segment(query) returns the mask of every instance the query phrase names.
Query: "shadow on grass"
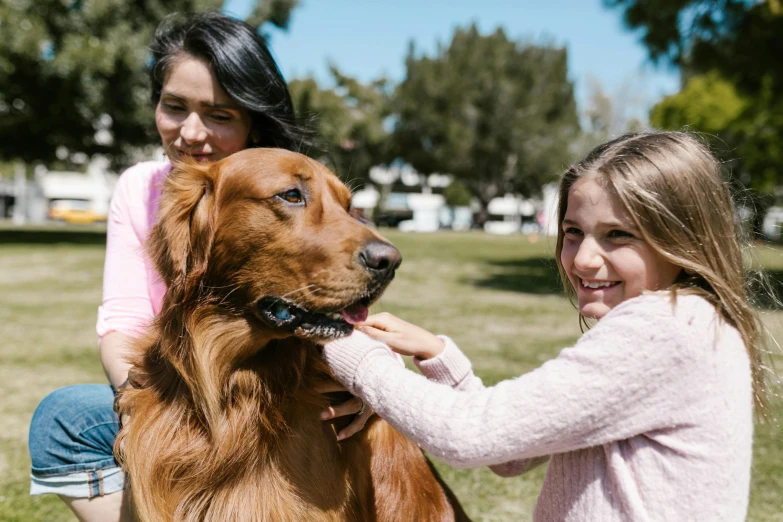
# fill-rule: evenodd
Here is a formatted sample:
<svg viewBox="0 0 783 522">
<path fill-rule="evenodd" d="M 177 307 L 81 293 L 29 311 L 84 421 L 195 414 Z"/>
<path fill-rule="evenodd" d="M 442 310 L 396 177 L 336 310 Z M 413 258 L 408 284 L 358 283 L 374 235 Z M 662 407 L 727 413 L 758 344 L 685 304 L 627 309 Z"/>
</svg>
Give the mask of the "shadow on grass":
<svg viewBox="0 0 783 522">
<path fill-rule="evenodd" d="M 106 241 L 106 231 L 98 229 L 97 230 L 87 229 L 82 230 L 73 228 L 62 229 L 46 228 L 48 229 L 11 228 L 7 229 L 0 229 L 0 245 L 10 245 L 14 244 L 18 245 L 29 244 L 72 244 L 95 245 L 105 245 Z"/>
<path fill-rule="evenodd" d="M 548 294 L 563 295 L 563 290 L 554 258 L 548 257 L 534 257 L 514 260 L 490 261 L 487 264 L 486 276 L 484 278 L 471 280 L 470 283 L 477 287 L 533 294 Z"/>
<path fill-rule="evenodd" d="M 535 257 L 514 260 L 490 261 L 486 263 L 487 268 L 485 277 L 481 279 L 473 279 L 468 282 L 477 287 L 541 295 L 546 294 L 563 295 L 563 288 L 559 276 L 554 258 L 550 257 Z M 762 284 L 758 279 L 754 278 L 750 286 L 750 290 L 755 306 L 767 310 L 783 310 L 783 270 L 765 270 L 766 282 Z"/>
</svg>

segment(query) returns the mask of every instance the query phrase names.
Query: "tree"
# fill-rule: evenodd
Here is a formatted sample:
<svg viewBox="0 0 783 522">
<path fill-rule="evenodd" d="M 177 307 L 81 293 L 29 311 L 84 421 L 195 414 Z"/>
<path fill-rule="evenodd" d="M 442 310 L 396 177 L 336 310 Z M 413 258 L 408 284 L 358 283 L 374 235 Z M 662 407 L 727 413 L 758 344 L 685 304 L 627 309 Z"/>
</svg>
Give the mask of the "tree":
<svg viewBox="0 0 783 522">
<path fill-rule="evenodd" d="M 663 102 L 652 114 L 659 124 L 672 129 L 686 122 L 694 128 L 719 135 L 729 152 L 724 159 L 734 159 L 735 167 L 745 185 L 768 194 L 783 183 L 783 71 L 778 62 L 783 51 L 783 5 L 780 0 L 748 1 L 738 0 L 604 0 L 604 5 L 621 9 L 625 23 L 631 29 L 639 31 L 653 61 L 680 67 L 683 73 L 684 89 L 679 95 Z"/>
<path fill-rule="evenodd" d="M 780 135 L 769 130 L 783 128 L 783 113 L 767 110 L 774 103 L 770 89 L 764 90 L 754 99 L 750 99 L 739 92 L 734 84 L 728 81 L 715 71 L 703 75 L 692 76 L 680 92 L 665 98 L 653 107 L 650 118 L 653 125 L 660 128 L 675 129 L 687 128 L 710 135 L 716 143 L 716 153 L 726 157 L 732 169 L 739 172 L 737 181 L 765 196 L 772 194 L 782 178 L 779 170 L 783 164 L 783 146 L 780 141 Z M 772 203 L 766 196 L 766 204 Z"/>
<path fill-rule="evenodd" d="M 382 78 L 364 84 L 340 72 L 336 65 L 330 65 L 330 73 L 335 86 L 330 89 L 322 89 L 313 77 L 289 81 L 289 87 L 298 116 L 311 120 L 315 128 L 317 139 L 324 149 L 336 173 L 346 180 L 366 180 L 371 167 L 377 164 L 387 163 L 390 159 L 389 132 L 385 123 L 391 112 L 389 80 Z"/>
<path fill-rule="evenodd" d="M 643 128 L 644 124 L 640 118 L 645 101 L 644 96 L 640 94 L 643 90 L 641 86 L 642 78 L 634 78 L 626 80 L 612 93 L 607 92 L 599 79 L 593 76 L 588 76 L 586 81 L 588 93 L 587 103 L 582 112 L 582 134 L 574 143 L 573 149 L 580 158 L 598 145 L 625 133 L 637 131 Z"/>
<path fill-rule="evenodd" d="M 508 39 L 502 29 L 483 37 L 473 25 L 466 29 L 457 29 L 448 47 L 439 46 L 434 57 L 417 57 L 412 43 L 406 61 L 406 76 L 395 92 L 395 111 L 397 118 L 393 137 L 397 153 L 419 171 L 449 173 L 459 180 L 482 205 L 479 222 L 486 218 L 486 207 L 491 199 L 506 192 L 516 192 L 529 196 L 539 193 L 541 187 L 560 173 L 570 160 L 569 145 L 579 132 L 573 86 L 567 77 L 567 53 L 565 49 L 518 43 Z"/>
<path fill-rule="evenodd" d="M 674 129 L 689 127 L 702 132 L 716 135 L 725 134 L 743 112 L 748 103 L 737 91 L 734 84 L 721 77 L 717 71 L 691 77 L 679 93 L 666 97 L 651 109 L 650 121 L 655 127 Z"/>
<path fill-rule="evenodd" d="M 148 58 L 147 46 L 156 25 L 168 14 L 176 11 L 189 12 L 220 8 L 223 0 L 111 0 L 89 1 L 35 0 L 0 0 L 0 160 L 53 161 L 59 147 L 88 154 L 100 153 L 112 156 L 116 164 L 123 164 L 128 148 L 156 142 L 145 69 Z M 257 4 L 250 19 L 257 28 L 265 20 L 284 28 L 297 0 L 267 0 Z"/>
</svg>

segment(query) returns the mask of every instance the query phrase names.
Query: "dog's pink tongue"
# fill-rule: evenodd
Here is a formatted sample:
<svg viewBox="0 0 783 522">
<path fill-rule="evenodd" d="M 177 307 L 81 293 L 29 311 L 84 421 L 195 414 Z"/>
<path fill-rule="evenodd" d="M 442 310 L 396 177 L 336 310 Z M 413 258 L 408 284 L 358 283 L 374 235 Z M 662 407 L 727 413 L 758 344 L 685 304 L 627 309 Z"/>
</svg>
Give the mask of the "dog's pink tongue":
<svg viewBox="0 0 783 522">
<path fill-rule="evenodd" d="M 361 304 L 357 303 L 341 310 L 342 315 L 346 322 L 350 324 L 356 324 L 365 321 L 368 315 L 368 308 Z"/>
</svg>

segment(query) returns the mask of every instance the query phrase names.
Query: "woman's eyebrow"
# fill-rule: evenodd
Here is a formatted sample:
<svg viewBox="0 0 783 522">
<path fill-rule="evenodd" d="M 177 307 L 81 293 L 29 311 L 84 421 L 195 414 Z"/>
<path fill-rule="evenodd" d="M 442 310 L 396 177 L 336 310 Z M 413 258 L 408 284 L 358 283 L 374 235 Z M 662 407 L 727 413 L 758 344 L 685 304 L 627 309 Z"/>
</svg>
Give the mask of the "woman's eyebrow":
<svg viewBox="0 0 783 522">
<path fill-rule="evenodd" d="M 230 103 L 214 103 L 214 104 L 203 102 L 200 105 L 212 108 L 220 109 L 239 110 L 240 108 L 238 105 Z"/>
<path fill-rule="evenodd" d="M 202 106 L 211 108 L 222 109 L 239 110 L 240 108 L 238 105 L 230 102 L 220 103 L 211 103 L 202 101 L 198 103 Z M 160 96 L 168 96 L 176 99 L 182 102 L 188 101 L 188 98 L 177 93 L 172 91 L 163 91 Z"/>
</svg>

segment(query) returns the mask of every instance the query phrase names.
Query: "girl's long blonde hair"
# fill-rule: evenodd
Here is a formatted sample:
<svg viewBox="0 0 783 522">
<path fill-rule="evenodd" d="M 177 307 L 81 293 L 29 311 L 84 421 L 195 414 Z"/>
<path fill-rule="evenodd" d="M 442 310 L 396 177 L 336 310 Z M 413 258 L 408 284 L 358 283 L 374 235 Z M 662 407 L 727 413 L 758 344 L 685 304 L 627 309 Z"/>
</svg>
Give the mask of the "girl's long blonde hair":
<svg viewBox="0 0 783 522">
<path fill-rule="evenodd" d="M 708 149 L 694 134 L 668 131 L 637 133 L 624 135 L 595 148 L 584 159 L 570 167 L 562 177 L 559 188 L 558 227 L 556 258 L 562 281 L 569 296 L 574 292 L 560 259 L 564 236 L 562 224 L 566 213 L 569 189 L 579 179 L 586 176 L 599 176 L 619 198 L 639 229 L 642 237 L 658 254 L 683 269 L 671 290 L 673 298 L 678 294 L 698 294 L 713 303 L 719 315 L 740 332 L 750 359 L 755 402 L 758 410 L 764 412 L 766 401 L 761 357 L 763 340 L 759 317 L 753 306 L 746 282 L 741 243 L 742 234 L 727 182 L 723 180 L 721 165 Z"/>
</svg>

